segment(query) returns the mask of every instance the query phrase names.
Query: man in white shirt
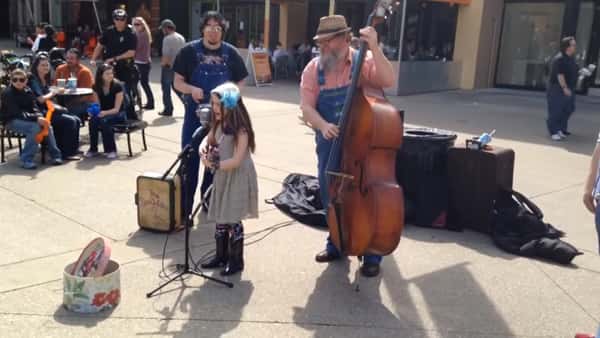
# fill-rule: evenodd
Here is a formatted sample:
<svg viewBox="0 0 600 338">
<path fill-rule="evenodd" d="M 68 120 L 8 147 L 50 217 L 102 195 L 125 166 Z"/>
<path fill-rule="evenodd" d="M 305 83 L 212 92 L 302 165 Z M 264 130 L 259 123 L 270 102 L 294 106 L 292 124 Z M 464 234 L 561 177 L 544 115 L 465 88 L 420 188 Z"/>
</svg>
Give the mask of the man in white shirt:
<svg viewBox="0 0 600 338">
<path fill-rule="evenodd" d="M 38 50 L 39 48 L 39 44 L 41 39 L 46 37 L 45 28 L 45 26 L 48 24 L 44 22 L 40 23 L 36 26 L 36 38 L 32 45 L 31 51 L 35 54 Z"/>
<path fill-rule="evenodd" d="M 162 48 L 161 69 L 161 83 L 163 98 L 164 110 L 158 114 L 164 116 L 172 116 L 173 112 L 173 106 L 171 96 L 171 90 L 174 80 L 174 72 L 172 68 L 176 56 L 179 51 L 185 44 L 185 40 L 183 36 L 176 32 L 176 27 L 172 20 L 166 19 L 161 22 L 160 28 L 164 35 Z M 174 92 L 179 96 L 178 91 Z"/>
</svg>

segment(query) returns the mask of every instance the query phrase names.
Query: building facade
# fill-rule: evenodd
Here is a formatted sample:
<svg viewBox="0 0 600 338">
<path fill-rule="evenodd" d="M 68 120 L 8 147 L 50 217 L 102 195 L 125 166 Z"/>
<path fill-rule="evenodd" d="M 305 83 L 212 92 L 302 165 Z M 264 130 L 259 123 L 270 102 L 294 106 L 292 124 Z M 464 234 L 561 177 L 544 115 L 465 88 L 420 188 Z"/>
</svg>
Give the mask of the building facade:
<svg viewBox="0 0 600 338">
<path fill-rule="evenodd" d="M 384 52 L 393 63 L 398 75 L 397 85 L 388 92 L 392 94 L 404 94 L 461 88 L 466 89 L 493 87 L 501 87 L 543 90 L 546 86 L 549 60 L 557 53 L 560 39 L 565 36 L 575 36 L 578 43 L 577 61 L 581 66 L 600 63 L 600 0 L 399 0 L 400 6 L 385 22 L 377 27 Z M 320 17 L 333 13 L 344 15 L 355 34 L 362 27 L 373 4 L 372 0 L 94 0 L 100 25 L 105 26 L 111 23 L 110 13 L 115 8 L 124 6 L 129 14 L 145 17 L 155 31 L 161 19 L 170 18 L 177 24 L 179 32 L 189 39 L 199 38 L 199 27 L 202 14 L 209 10 L 217 10 L 223 13 L 231 25 L 224 38 L 244 51 L 252 41 L 273 48 L 278 41 L 286 48 L 313 41 Z M 85 25 L 98 26 L 92 0 L 10 0 L 3 3 L 0 33 L 7 37 L 37 22 L 46 21 L 70 31 Z M 585 86 L 600 87 L 600 71 Z"/>
</svg>

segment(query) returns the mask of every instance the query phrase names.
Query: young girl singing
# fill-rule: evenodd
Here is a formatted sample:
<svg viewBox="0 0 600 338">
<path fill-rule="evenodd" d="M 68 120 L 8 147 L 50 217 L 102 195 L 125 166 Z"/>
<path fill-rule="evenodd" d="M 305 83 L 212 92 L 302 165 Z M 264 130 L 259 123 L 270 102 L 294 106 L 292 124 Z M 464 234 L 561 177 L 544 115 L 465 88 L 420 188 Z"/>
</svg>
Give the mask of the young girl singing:
<svg viewBox="0 0 600 338">
<path fill-rule="evenodd" d="M 249 115 L 241 99 L 239 88 L 232 83 L 225 83 L 211 91 L 211 104 L 213 112 L 213 119 L 207 139 L 208 146 L 201 153 L 203 164 L 215 172 L 208 214 L 208 220 L 216 222 L 215 236 L 216 244 L 216 255 L 212 260 L 202 265 L 203 268 L 212 268 L 225 267 L 220 275 L 232 275 L 244 269 L 243 254 L 243 242 L 244 232 L 242 223 L 243 219 L 258 217 L 258 195 L 257 176 L 251 156 L 255 149 L 255 139 Z"/>
</svg>

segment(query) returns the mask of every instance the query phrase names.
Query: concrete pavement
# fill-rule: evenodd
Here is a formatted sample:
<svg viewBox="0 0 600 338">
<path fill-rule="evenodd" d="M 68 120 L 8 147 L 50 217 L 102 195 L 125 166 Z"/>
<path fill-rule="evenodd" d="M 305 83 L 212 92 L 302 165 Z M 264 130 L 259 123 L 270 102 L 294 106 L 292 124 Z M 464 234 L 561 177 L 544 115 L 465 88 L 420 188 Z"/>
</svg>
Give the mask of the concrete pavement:
<svg viewBox="0 0 600 338">
<path fill-rule="evenodd" d="M 279 82 L 272 87 L 243 89 L 245 100 L 252 117 L 257 139 L 257 150 L 254 158 L 259 175 L 260 219 L 247 221 L 246 270 L 231 279 L 236 285 L 232 290 L 195 277 L 174 284 L 156 298 L 146 299 L 145 294 L 160 283 L 161 259 L 166 236 L 138 230 L 133 199 L 136 177 L 144 171 L 163 172 L 178 154 L 183 105 L 177 100 L 174 118 L 159 117 L 156 113 L 162 107 L 157 65 L 151 74 L 158 110 L 146 112 L 149 151 L 141 152 L 141 135 L 133 134 L 135 157 L 127 157 L 124 136 L 118 140 L 119 160 L 87 159 L 57 167 L 43 166 L 33 172 L 19 169 L 16 150 L 10 151 L 7 163 L 0 165 L 0 277 L 0 331 L 2 337 L 165 337 L 573 337 L 575 332 L 594 332 L 600 320 L 600 262 L 592 216 L 581 205 L 581 191 L 600 122 L 598 98 L 581 98 L 570 128 L 574 135 L 565 142 L 551 142 L 544 131 L 545 105 L 543 93 L 501 90 L 463 91 L 390 98 L 396 106 L 406 111 L 407 125 L 430 126 L 457 131 L 460 141 L 487 130 L 498 129 L 493 143 L 516 151 L 515 188 L 533 199 L 544 210 L 546 220 L 567 232 L 567 240 L 586 253 L 568 267 L 509 255 L 496 248 L 488 237 L 471 231 L 457 233 L 407 226 L 398 249 L 383 261 L 381 276 L 371 279 L 360 278 L 355 258 L 327 265 L 314 263 L 314 254 L 322 249 L 327 233 L 292 222 L 264 200 L 278 193 L 284 177 L 293 172 L 315 174 L 316 166 L 312 132 L 298 122 L 298 89 L 295 83 Z M 99 235 L 112 240 L 114 258 L 121 264 L 122 302 L 110 313 L 79 315 L 63 310 L 62 303 L 62 269 L 77 258 L 84 245 Z M 196 260 L 213 249 L 212 224 L 201 224 L 192 230 L 193 256 Z M 165 261 L 166 266 L 183 262 L 183 232 L 168 236 Z"/>
</svg>

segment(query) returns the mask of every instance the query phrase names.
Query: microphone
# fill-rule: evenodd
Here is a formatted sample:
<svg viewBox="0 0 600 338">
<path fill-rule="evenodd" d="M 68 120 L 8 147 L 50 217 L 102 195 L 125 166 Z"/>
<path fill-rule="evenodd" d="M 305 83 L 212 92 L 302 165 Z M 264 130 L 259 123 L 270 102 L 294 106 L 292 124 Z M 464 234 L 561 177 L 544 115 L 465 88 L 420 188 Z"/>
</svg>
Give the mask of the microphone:
<svg viewBox="0 0 600 338">
<path fill-rule="evenodd" d="M 194 149 L 198 149 L 203 140 L 208 134 L 210 130 L 210 124 L 212 112 L 209 104 L 200 104 L 196 110 L 196 114 L 200 122 L 201 126 L 197 128 L 194 132 L 190 141 L 186 147 L 190 150 Z"/>
<path fill-rule="evenodd" d="M 197 108 L 195 113 L 198 118 L 201 125 L 200 127 L 196 129 L 192 136 L 192 139 L 190 143 L 194 149 L 197 149 L 200 145 L 203 139 L 207 136 L 210 129 L 210 125 L 211 117 L 212 113 L 210 104 L 200 104 Z"/>
<path fill-rule="evenodd" d="M 212 112 L 210 104 L 201 104 L 199 105 L 198 105 L 196 110 L 195 113 L 199 120 L 201 125 L 206 125 L 210 123 L 211 121 Z"/>
</svg>

